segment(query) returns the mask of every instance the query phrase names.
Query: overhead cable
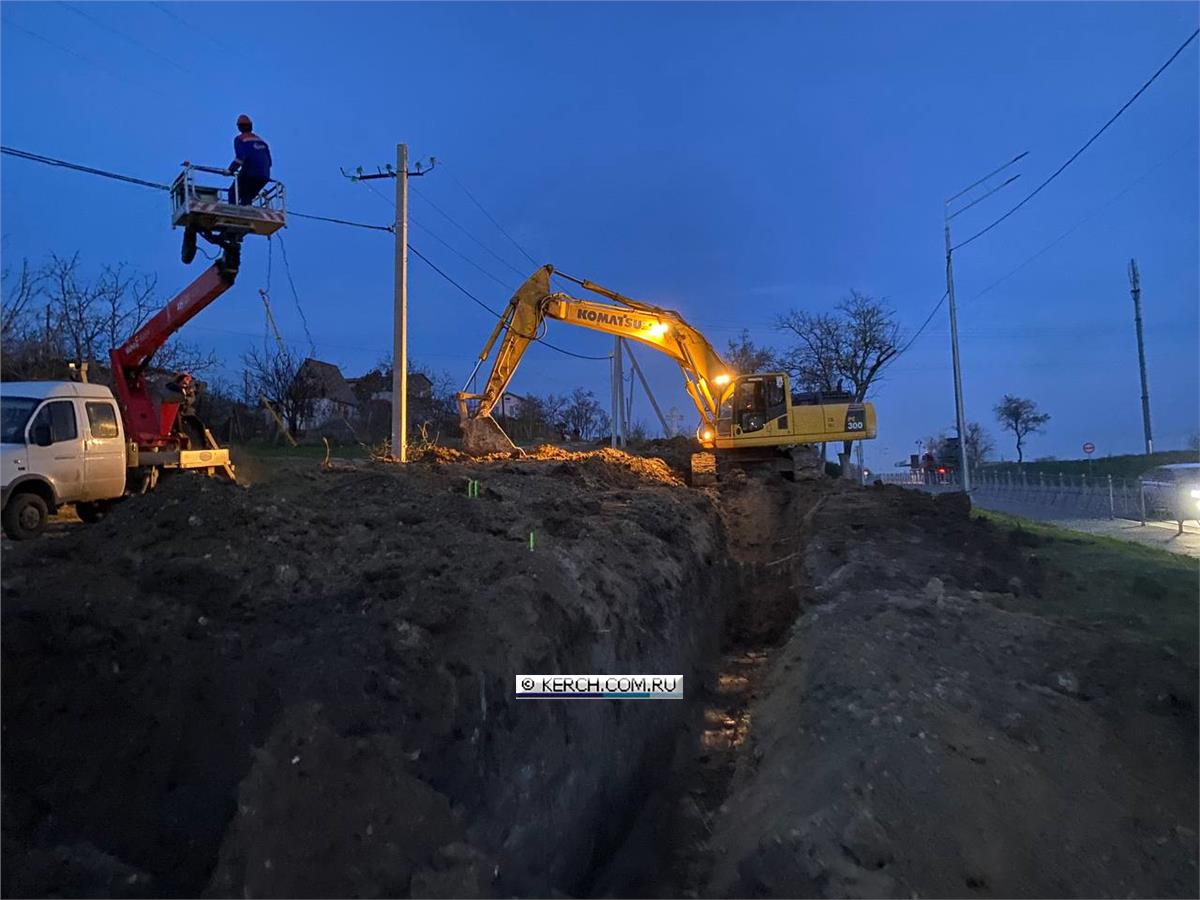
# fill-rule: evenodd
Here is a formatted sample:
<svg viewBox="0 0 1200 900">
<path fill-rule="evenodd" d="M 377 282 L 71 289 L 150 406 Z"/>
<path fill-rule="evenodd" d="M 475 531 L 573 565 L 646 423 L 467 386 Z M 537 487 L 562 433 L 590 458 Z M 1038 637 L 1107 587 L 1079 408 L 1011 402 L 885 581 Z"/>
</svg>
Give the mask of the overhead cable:
<svg viewBox="0 0 1200 900">
<path fill-rule="evenodd" d="M 1199 27 L 1179 47 L 1136 93 L 1119 108 L 1114 115 L 1053 173 L 1014 206 L 987 226 L 951 248 L 957 250 L 966 246 L 994 228 L 1016 212 L 1054 180 L 1100 137 L 1119 116 L 1134 103 L 1200 33 Z"/>
</svg>

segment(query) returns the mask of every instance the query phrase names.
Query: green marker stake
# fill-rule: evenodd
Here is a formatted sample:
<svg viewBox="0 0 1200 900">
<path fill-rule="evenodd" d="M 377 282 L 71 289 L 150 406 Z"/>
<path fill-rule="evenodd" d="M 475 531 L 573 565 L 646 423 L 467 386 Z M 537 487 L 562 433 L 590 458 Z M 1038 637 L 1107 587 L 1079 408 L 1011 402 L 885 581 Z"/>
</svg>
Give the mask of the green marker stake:
<svg viewBox="0 0 1200 900">
<path fill-rule="evenodd" d="M 534 549 L 534 533 L 535 532 L 531 531 L 529 537 L 529 550 L 532 552 Z"/>
</svg>

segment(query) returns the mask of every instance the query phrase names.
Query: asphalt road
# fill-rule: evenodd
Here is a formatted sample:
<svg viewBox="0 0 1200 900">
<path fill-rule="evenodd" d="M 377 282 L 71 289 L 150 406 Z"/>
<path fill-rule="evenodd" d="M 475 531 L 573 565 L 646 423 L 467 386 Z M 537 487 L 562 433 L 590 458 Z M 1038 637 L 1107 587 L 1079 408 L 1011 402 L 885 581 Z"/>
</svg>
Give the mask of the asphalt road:
<svg viewBox="0 0 1200 900">
<path fill-rule="evenodd" d="M 1194 521 L 1185 522 L 1183 535 L 1178 533 L 1178 524 L 1172 521 L 1148 521 L 1146 526 L 1135 520 L 1099 518 L 1074 518 L 1063 515 L 1063 511 L 1004 498 L 972 496 L 972 504 L 977 507 L 1053 524 L 1068 529 L 1141 543 L 1171 552 L 1200 558 L 1200 526 Z"/>
<path fill-rule="evenodd" d="M 1119 518 L 1072 517 L 1064 510 L 1005 497 L 972 494 L 973 507 L 1004 513 L 1050 524 L 1076 531 L 1144 544 L 1175 553 L 1200 559 L 1200 522 L 1190 520 L 1184 523 L 1183 535 L 1179 533 L 1178 525 L 1175 521 L 1149 520 L 1143 526 L 1139 521 Z M 957 490 L 956 486 L 944 485 L 910 486 L 931 493 L 942 493 Z"/>
</svg>

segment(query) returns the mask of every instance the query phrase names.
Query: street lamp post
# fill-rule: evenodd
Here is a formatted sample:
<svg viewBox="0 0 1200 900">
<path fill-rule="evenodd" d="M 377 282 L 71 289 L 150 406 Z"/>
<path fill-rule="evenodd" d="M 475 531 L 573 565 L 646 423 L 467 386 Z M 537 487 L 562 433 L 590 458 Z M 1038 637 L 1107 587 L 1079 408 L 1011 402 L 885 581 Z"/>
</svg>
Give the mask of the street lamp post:
<svg viewBox="0 0 1200 900">
<path fill-rule="evenodd" d="M 1025 151 L 962 190 L 944 202 L 944 230 L 946 253 L 946 277 L 955 398 L 956 428 L 958 433 L 962 490 L 968 494 L 971 489 L 971 479 L 968 462 L 965 419 L 957 320 L 957 311 L 953 275 L 953 244 L 951 239 L 950 220 L 1020 178 L 1017 174 L 951 213 L 950 207 L 958 199 L 1026 156 L 1029 151 Z"/>
</svg>

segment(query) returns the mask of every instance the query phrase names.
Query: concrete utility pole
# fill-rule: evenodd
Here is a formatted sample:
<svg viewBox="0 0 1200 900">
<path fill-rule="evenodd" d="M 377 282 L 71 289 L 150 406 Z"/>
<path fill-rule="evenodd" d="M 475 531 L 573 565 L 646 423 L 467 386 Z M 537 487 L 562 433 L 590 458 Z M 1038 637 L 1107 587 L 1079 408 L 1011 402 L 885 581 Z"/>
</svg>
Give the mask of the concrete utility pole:
<svg viewBox="0 0 1200 900">
<path fill-rule="evenodd" d="M 395 255 L 395 298 L 393 349 L 393 400 L 391 414 L 391 453 L 402 463 L 407 462 L 407 260 L 408 208 L 408 149 L 406 144 L 397 145 Z"/>
<path fill-rule="evenodd" d="M 624 348 L 634 371 L 641 383 L 666 437 L 672 436 L 666 420 L 635 356 L 632 349 L 632 345 L 628 342 L 624 342 Z"/>
<path fill-rule="evenodd" d="M 408 171 L 408 148 L 406 144 L 397 144 L 397 165 L 394 171 L 389 164 L 386 171 L 379 169 L 373 174 L 363 174 L 360 166 L 353 174 L 342 170 L 343 175 L 353 181 L 367 181 L 382 178 L 394 178 L 396 182 L 395 208 L 396 218 L 393 229 L 395 236 L 395 259 L 392 392 L 391 417 L 391 455 L 402 463 L 407 462 L 407 281 L 408 221 L 408 178 L 428 174 L 436 165 L 436 158 L 431 156 L 429 168 L 424 169 L 421 162 L 417 161 L 415 171 Z"/>
<path fill-rule="evenodd" d="M 965 434 L 966 434 L 956 309 L 952 261 L 952 245 L 948 211 L 948 204 L 944 227 L 946 254 L 946 275 L 950 325 L 956 420 L 956 427 L 959 438 L 960 462 L 962 477 L 962 491 L 969 493 L 971 489 L 970 476 L 967 464 Z"/>
<path fill-rule="evenodd" d="M 610 445 L 615 448 L 624 445 L 623 414 L 624 410 L 623 389 L 622 340 L 619 336 L 614 338 L 614 348 L 612 358 L 612 395 L 610 423 L 611 436 Z"/>
<path fill-rule="evenodd" d="M 957 312 L 954 285 L 952 256 L 954 248 L 951 238 L 950 220 L 1015 181 L 1020 175 L 1015 175 L 951 213 L 950 208 L 952 203 L 1024 157 L 1028 150 L 971 184 L 944 202 L 944 230 L 946 253 L 946 277 L 951 339 L 956 419 L 956 425 L 959 441 L 960 468 L 962 475 L 961 485 L 963 492 L 970 493 L 971 481 L 968 465 L 966 442 L 966 431 L 957 322 Z"/>
<path fill-rule="evenodd" d="M 1139 361 L 1142 411 L 1145 447 L 1145 453 L 1149 456 L 1153 451 L 1149 395 L 1142 322 L 1140 280 L 1136 259 L 1130 259 L 1128 270 L 1131 295 L 1134 303 L 1136 336 Z"/>
</svg>

